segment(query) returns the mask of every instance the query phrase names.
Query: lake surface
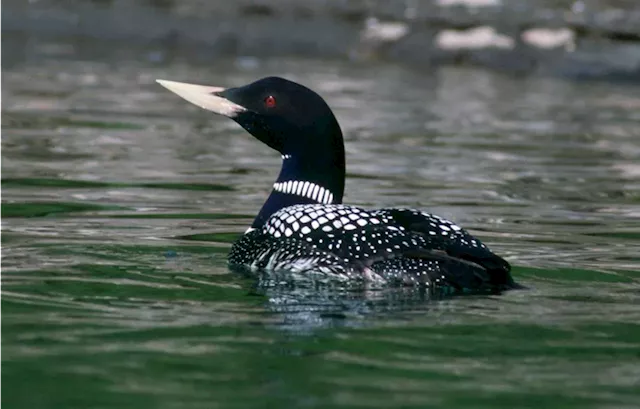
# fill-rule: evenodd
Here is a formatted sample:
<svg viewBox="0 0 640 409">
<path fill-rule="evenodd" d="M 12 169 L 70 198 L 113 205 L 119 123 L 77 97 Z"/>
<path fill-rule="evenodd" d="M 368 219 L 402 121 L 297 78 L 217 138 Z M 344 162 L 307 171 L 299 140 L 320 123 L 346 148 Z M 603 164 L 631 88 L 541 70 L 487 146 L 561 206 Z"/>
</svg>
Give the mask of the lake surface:
<svg viewBox="0 0 640 409">
<path fill-rule="evenodd" d="M 387 64 L 312 60 L 235 58 L 117 44 L 3 37 L 2 132 L 2 390 L 6 408 L 174 408 L 323 407 L 633 408 L 640 402 L 640 90 L 639 86 L 564 81 L 546 78 L 514 78 L 460 67 L 421 71 Z M 265 289 L 227 269 L 226 252 L 258 211 L 278 173 L 281 158 L 226 118 L 214 116 L 189 104 L 154 83 L 159 78 L 226 86 L 241 85 L 272 73 L 302 82 L 325 96 L 342 125 L 346 140 L 348 172 L 345 202 L 368 207 L 407 206 L 426 209 L 466 227 L 513 264 L 514 278 L 531 289 L 494 296 L 474 296 L 432 300 L 413 289 L 364 292 L 286 288 Z"/>
</svg>

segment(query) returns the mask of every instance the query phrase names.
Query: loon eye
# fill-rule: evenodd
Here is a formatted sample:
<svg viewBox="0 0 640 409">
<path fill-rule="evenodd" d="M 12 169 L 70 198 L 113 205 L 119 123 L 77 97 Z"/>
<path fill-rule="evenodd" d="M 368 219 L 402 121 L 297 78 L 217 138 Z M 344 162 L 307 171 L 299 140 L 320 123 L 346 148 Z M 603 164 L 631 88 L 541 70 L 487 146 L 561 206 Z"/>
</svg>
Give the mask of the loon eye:
<svg viewBox="0 0 640 409">
<path fill-rule="evenodd" d="M 264 101 L 266 107 L 271 108 L 275 107 L 276 105 L 276 100 L 274 96 L 270 95 L 266 97 Z"/>
</svg>

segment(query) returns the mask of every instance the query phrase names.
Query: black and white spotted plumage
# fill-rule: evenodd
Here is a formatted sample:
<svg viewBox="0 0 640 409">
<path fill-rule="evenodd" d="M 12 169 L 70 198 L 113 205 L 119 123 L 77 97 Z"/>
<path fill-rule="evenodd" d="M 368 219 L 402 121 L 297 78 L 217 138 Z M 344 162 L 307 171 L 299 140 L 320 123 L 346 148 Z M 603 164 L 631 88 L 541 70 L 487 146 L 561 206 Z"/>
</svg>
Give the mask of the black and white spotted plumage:
<svg viewBox="0 0 640 409">
<path fill-rule="evenodd" d="M 229 259 L 232 264 L 243 265 L 255 270 L 286 270 L 298 274 L 309 274 L 321 279 L 370 281 L 386 284 L 418 284 L 431 286 L 444 285 L 460 289 L 471 288 L 493 287 L 494 275 L 508 275 L 510 265 L 489 251 L 485 245 L 455 224 L 437 216 L 415 210 L 394 208 L 374 210 L 367 210 L 353 206 L 312 204 L 286 207 L 273 214 L 262 228 L 250 231 L 233 246 Z"/>
</svg>

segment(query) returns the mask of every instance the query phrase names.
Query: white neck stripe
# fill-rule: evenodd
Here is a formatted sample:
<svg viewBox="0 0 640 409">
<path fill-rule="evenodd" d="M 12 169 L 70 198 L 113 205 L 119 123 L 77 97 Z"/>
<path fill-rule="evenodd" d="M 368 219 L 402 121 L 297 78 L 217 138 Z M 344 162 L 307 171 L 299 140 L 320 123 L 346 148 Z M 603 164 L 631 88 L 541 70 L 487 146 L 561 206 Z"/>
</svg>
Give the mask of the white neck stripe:
<svg viewBox="0 0 640 409">
<path fill-rule="evenodd" d="M 283 182 L 278 182 L 273 185 L 275 191 L 302 196 L 324 204 L 331 204 L 333 201 L 333 194 L 328 190 L 314 183 L 303 181 L 287 181 Z"/>
</svg>

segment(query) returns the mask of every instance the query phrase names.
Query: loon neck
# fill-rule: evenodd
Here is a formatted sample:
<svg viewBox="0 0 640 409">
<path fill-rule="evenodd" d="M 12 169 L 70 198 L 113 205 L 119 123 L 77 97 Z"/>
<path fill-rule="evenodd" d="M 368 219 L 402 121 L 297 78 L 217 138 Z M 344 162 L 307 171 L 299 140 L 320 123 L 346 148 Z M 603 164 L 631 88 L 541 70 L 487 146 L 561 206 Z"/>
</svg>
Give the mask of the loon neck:
<svg viewBox="0 0 640 409">
<path fill-rule="evenodd" d="M 344 152 L 341 156 L 332 161 L 323 160 L 319 157 L 302 157 L 286 154 L 282 156 L 283 162 L 279 176 L 274 184 L 273 190 L 254 221 L 251 227 L 256 228 L 262 227 L 268 218 L 274 213 L 286 207 L 298 204 L 341 204 L 343 199 L 345 179 Z"/>
</svg>

